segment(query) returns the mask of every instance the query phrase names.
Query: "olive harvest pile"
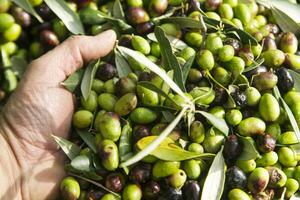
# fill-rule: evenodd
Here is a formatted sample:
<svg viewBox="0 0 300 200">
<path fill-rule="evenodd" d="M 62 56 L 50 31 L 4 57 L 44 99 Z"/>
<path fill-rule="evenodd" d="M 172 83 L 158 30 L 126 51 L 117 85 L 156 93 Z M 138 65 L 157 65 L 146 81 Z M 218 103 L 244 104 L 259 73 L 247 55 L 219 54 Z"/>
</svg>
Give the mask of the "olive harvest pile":
<svg viewBox="0 0 300 200">
<path fill-rule="evenodd" d="M 74 0 L 65 2 L 73 13 L 77 13 L 87 35 L 95 35 L 109 29 L 114 29 L 118 36 L 116 47 L 108 56 L 87 64 L 86 68 L 79 70 L 61 84 L 77 95 L 77 109 L 73 116 L 71 138 L 68 140 L 54 136 L 55 140 L 70 159 L 65 166 L 67 176 L 60 184 L 60 199 L 73 200 L 115 200 L 119 199 L 130 200 L 217 200 L 221 199 L 246 200 L 299 199 L 300 181 L 300 76 L 300 13 L 291 11 L 300 11 L 300 6 L 296 1 L 270 0 L 121 0 L 110 1 Z M 10 76 L 21 77 L 21 70 L 14 67 L 38 57 L 64 40 L 72 33 L 47 5 L 49 1 L 35 0 L 29 1 L 44 22 L 40 22 L 19 7 L 4 0 L 0 0 L 0 37 L 3 71 L 2 75 L 4 83 L 3 92 L 10 93 L 18 82 L 12 84 Z"/>
</svg>

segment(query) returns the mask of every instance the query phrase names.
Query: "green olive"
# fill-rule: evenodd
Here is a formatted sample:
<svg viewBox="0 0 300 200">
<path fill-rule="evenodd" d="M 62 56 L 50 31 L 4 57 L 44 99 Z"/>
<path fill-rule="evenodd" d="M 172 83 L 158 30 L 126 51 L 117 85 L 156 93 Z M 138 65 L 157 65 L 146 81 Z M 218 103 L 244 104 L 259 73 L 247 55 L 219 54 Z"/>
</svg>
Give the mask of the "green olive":
<svg viewBox="0 0 300 200">
<path fill-rule="evenodd" d="M 295 167 L 286 167 L 288 168 L 284 168 L 283 171 L 287 177 L 288 178 L 293 178 L 294 176 L 295 171 Z M 297 180 L 299 183 L 298 179 L 297 177 Z"/>
<path fill-rule="evenodd" d="M 104 91 L 104 82 L 98 79 L 93 79 L 92 84 L 92 88 L 90 88 L 99 94 Z"/>
<path fill-rule="evenodd" d="M 18 24 L 15 23 L 3 32 L 3 38 L 7 41 L 16 41 L 19 37 L 21 35 L 22 27 Z"/>
<path fill-rule="evenodd" d="M 204 149 L 202 145 L 198 143 L 191 143 L 188 147 L 188 151 L 199 153 L 204 153 Z"/>
<path fill-rule="evenodd" d="M 97 106 L 97 93 L 95 91 L 91 91 L 87 99 L 84 99 L 82 96 L 81 100 L 81 104 L 83 107 L 85 109 L 92 112 L 96 110 Z"/>
<path fill-rule="evenodd" d="M 205 138 L 202 144 L 205 150 L 205 152 L 212 153 L 217 153 L 220 149 L 225 139 L 224 135 L 216 130 L 212 128 L 206 133 L 206 134 Z M 210 134 L 209 132 L 211 131 L 215 132 L 214 134 Z"/>
<path fill-rule="evenodd" d="M 260 101 L 261 95 L 260 93 L 256 88 L 252 87 L 248 87 L 245 91 L 245 92 L 247 99 L 247 105 L 250 106 L 254 106 L 258 105 L 259 101 Z"/>
<path fill-rule="evenodd" d="M 44 52 L 44 50 L 42 44 L 39 42 L 32 42 L 29 48 L 29 52 L 31 57 L 33 58 L 37 58 L 43 54 Z"/>
<path fill-rule="evenodd" d="M 251 160 L 237 160 L 236 162 L 236 166 L 237 166 L 246 173 L 249 173 L 253 171 L 256 167 L 256 163 L 254 159 L 249 159 Z"/>
<path fill-rule="evenodd" d="M 18 47 L 16 43 L 14 42 L 7 42 L 4 44 L 0 46 L 6 51 L 9 56 L 16 53 L 18 49 Z"/>
<path fill-rule="evenodd" d="M 101 159 L 101 162 L 103 166 L 106 170 L 113 171 L 117 169 L 119 164 L 118 148 L 114 142 L 111 140 L 105 139 L 101 141 L 100 142 L 97 147 L 97 150 L 99 155 Z"/>
<path fill-rule="evenodd" d="M 218 11 L 221 17 L 226 19 L 231 20 L 234 16 L 233 10 L 231 6 L 229 4 L 225 3 L 223 3 L 223 5 L 222 3 L 218 9 Z"/>
<path fill-rule="evenodd" d="M 208 105 L 213 102 L 213 101 L 215 98 L 215 91 L 208 87 L 196 87 L 189 93 L 193 98 L 194 99 L 196 104 L 204 105 L 202 104 Z M 209 92 L 210 91 L 212 92 Z"/>
<path fill-rule="evenodd" d="M 223 107 L 221 106 L 217 106 L 213 107 L 213 108 L 209 110 L 209 114 L 210 113 L 219 118 L 224 118 L 225 116 L 225 111 Z"/>
<path fill-rule="evenodd" d="M 118 115 L 112 112 L 107 112 L 103 114 L 102 114 L 97 123 L 99 123 L 99 130 L 103 138 L 112 140 L 114 142 L 118 140 L 121 134 L 121 127 L 120 120 Z"/>
<path fill-rule="evenodd" d="M 186 171 L 184 171 L 180 169 L 178 171 L 168 177 L 167 178 L 167 184 L 172 187 L 178 189 L 180 189 L 184 184 L 187 178 L 187 176 L 185 172 Z"/>
<path fill-rule="evenodd" d="M 231 125 L 234 126 L 238 125 L 242 120 L 243 117 L 241 112 L 239 110 L 235 109 L 228 111 L 225 116 L 226 121 Z"/>
<path fill-rule="evenodd" d="M 143 7 L 143 1 L 141 0 L 126 0 L 127 5 L 131 7 Z"/>
<path fill-rule="evenodd" d="M 60 185 L 61 195 L 62 193 L 63 199 L 68 200 L 78 199 L 80 195 L 80 186 L 76 179 L 72 177 L 67 177 L 63 179 Z"/>
<path fill-rule="evenodd" d="M 271 72 L 262 72 L 258 74 L 253 76 L 253 83 L 252 83 L 254 87 L 260 91 L 264 91 L 266 90 L 273 89 L 277 83 L 278 81 L 278 77 L 274 74 Z"/>
<path fill-rule="evenodd" d="M 261 155 L 261 157 L 256 160 L 256 163 L 258 167 L 265 167 L 273 165 L 278 161 L 278 156 L 276 152 L 272 151 L 271 152 L 265 153 Z"/>
<path fill-rule="evenodd" d="M 142 107 L 138 107 L 132 111 L 130 115 L 130 119 L 134 122 L 138 124 L 147 124 L 152 122 L 156 120 L 157 116 L 157 113 L 147 108 Z"/>
<path fill-rule="evenodd" d="M 245 67 L 245 62 L 242 58 L 235 56 L 230 60 L 230 61 L 225 63 L 225 67 L 231 72 L 235 75 L 238 75 L 242 73 Z"/>
<path fill-rule="evenodd" d="M 285 58 L 285 64 L 290 67 L 296 69 L 300 69 L 300 56 L 298 55 L 293 54 L 289 53 L 286 53 Z"/>
<path fill-rule="evenodd" d="M 264 64 L 269 68 L 277 68 L 281 66 L 285 60 L 285 55 L 282 51 L 278 50 L 267 50 L 269 51 L 265 51 L 261 54 L 261 58 L 264 58 Z"/>
<path fill-rule="evenodd" d="M 142 197 L 142 191 L 140 187 L 136 184 L 127 184 L 124 188 L 122 194 L 122 199 L 125 200 L 140 200 Z"/>
<path fill-rule="evenodd" d="M 221 49 L 223 47 L 223 43 L 221 38 L 217 35 L 213 34 L 211 34 L 207 36 L 205 43 L 205 48 L 210 51 L 213 55 L 216 55 L 218 53 L 219 49 Z"/>
<path fill-rule="evenodd" d="M 43 3 L 43 0 L 29 0 L 29 3 L 34 7 L 38 6 Z"/>
<path fill-rule="evenodd" d="M 68 30 L 62 21 L 58 19 L 55 19 L 53 22 L 52 27 L 54 32 L 58 37 L 60 40 L 64 40 L 68 35 L 69 31 L 68 33 Z"/>
<path fill-rule="evenodd" d="M 117 200 L 117 199 L 113 194 L 109 193 L 107 195 L 106 193 L 103 197 L 102 196 L 100 200 Z"/>
<path fill-rule="evenodd" d="M 263 134 L 266 128 L 266 126 L 265 122 L 258 118 L 254 117 L 250 117 L 243 120 L 242 120 L 238 126 L 238 133 L 242 135 L 243 136 L 253 136 L 259 134 Z"/>
<path fill-rule="evenodd" d="M 91 125 L 93 118 L 93 113 L 89 112 L 91 111 L 85 110 L 80 110 L 76 112 L 75 112 L 73 116 L 73 124 L 75 127 L 80 129 L 87 128 Z"/>
<path fill-rule="evenodd" d="M 226 87 L 227 86 L 228 86 L 231 80 L 231 75 L 227 70 L 222 67 L 215 67 L 212 71 L 212 75 L 216 81 Z"/>
<path fill-rule="evenodd" d="M 265 121 L 276 121 L 278 118 L 280 114 L 280 107 L 278 102 L 274 96 L 270 94 L 266 93 L 261 98 L 259 104 L 259 113 Z"/>
<path fill-rule="evenodd" d="M 297 165 L 297 161 L 295 159 L 293 150 L 288 147 L 282 147 L 278 150 L 278 154 L 279 162 L 283 165 L 287 167 L 293 167 Z"/>
<path fill-rule="evenodd" d="M 203 124 L 201 123 L 203 122 L 198 121 L 194 121 L 191 125 L 190 130 L 190 134 L 189 136 L 192 142 L 198 143 L 202 143 L 205 137 L 205 128 Z"/>
<path fill-rule="evenodd" d="M 11 3 L 10 0 L 0 0 L 0 13 L 3 13 L 7 12 L 10 7 Z"/>
<path fill-rule="evenodd" d="M 223 0 L 223 3 L 227 3 L 228 4 L 232 7 L 236 7 L 238 4 L 238 0 Z"/>
<path fill-rule="evenodd" d="M 258 167 L 252 172 L 251 173 L 249 177 L 248 176 L 247 186 L 250 191 L 255 194 L 264 191 L 267 186 L 269 182 L 269 175 L 268 171 L 264 168 Z"/>
<path fill-rule="evenodd" d="M 187 47 L 185 48 L 177 54 L 177 55 L 181 57 L 187 61 L 192 57 L 196 55 L 196 51 L 192 48 L 191 47 Z"/>
<path fill-rule="evenodd" d="M 221 21 L 221 17 L 215 12 L 207 12 L 205 13 L 207 17 L 220 21 Z"/>
<path fill-rule="evenodd" d="M 198 65 L 201 68 L 199 69 L 206 70 L 210 70 L 214 67 L 215 63 L 213 55 L 211 51 L 207 50 L 203 50 L 199 52 L 198 53 L 196 57 L 196 61 Z"/>
<path fill-rule="evenodd" d="M 111 79 L 107 81 L 104 83 L 104 91 L 108 93 L 114 94 L 115 92 L 115 84 L 113 79 Z"/>
<path fill-rule="evenodd" d="M 289 131 L 285 132 L 278 136 L 277 140 L 279 144 L 293 144 L 298 143 L 298 140 L 296 134 L 292 131 Z"/>
<path fill-rule="evenodd" d="M 234 8 L 234 13 L 236 18 L 240 19 L 243 24 L 245 25 L 249 23 L 251 19 L 251 13 L 248 6 L 246 4 L 240 3 Z"/>
<path fill-rule="evenodd" d="M 288 178 L 285 185 L 286 189 L 285 198 L 289 199 L 299 188 L 299 184 L 297 180 L 290 178 Z"/>
<path fill-rule="evenodd" d="M 235 188 L 235 189 L 230 190 L 230 192 L 228 194 L 228 199 L 231 200 L 251 200 L 248 194 L 242 190 L 240 189 Z"/>
<path fill-rule="evenodd" d="M 13 16 L 8 13 L 0 13 L 0 32 L 2 32 L 6 30 L 12 26 L 15 22 L 15 20 Z"/>
<path fill-rule="evenodd" d="M 117 101 L 117 97 L 115 95 L 108 93 L 103 93 L 98 96 L 98 103 L 100 107 L 106 111 L 113 111 L 114 109 L 114 107 Z"/>
<path fill-rule="evenodd" d="M 175 173 L 179 170 L 180 162 L 170 161 L 166 161 L 158 160 L 154 165 L 152 169 L 152 175 L 154 179 L 158 179 L 169 176 Z"/>
<path fill-rule="evenodd" d="M 185 34 L 184 37 L 185 43 L 186 41 L 188 45 L 193 47 L 197 47 L 197 48 L 201 47 L 201 46 L 203 39 L 202 35 L 200 33 L 196 32 L 189 32 Z"/>
<path fill-rule="evenodd" d="M 150 105 L 154 106 L 159 104 L 159 98 L 158 93 L 155 92 L 142 86 L 138 85 L 137 84 L 136 90 L 137 88 L 137 94 L 142 103 L 146 105 Z"/>
<path fill-rule="evenodd" d="M 131 42 L 134 49 L 141 52 L 142 53 L 146 55 L 150 53 L 151 49 L 149 42 L 147 40 L 140 36 L 133 36 L 132 41 L 133 42 Z"/>
<path fill-rule="evenodd" d="M 182 167 L 186 174 L 189 179 L 196 180 L 198 179 L 201 173 L 201 169 L 199 164 L 196 160 L 190 159 L 192 160 L 187 160 L 183 162 L 183 166 Z"/>
<path fill-rule="evenodd" d="M 235 52 L 234 48 L 230 45 L 224 45 L 223 47 L 219 49 L 218 53 L 218 57 L 221 62 L 227 62 L 231 60 L 234 56 Z"/>
<path fill-rule="evenodd" d="M 123 116 L 127 115 L 128 114 L 133 110 L 136 108 L 137 104 L 137 98 L 135 94 L 133 93 L 128 93 L 124 95 L 115 103 L 114 110 L 118 115 Z"/>
<path fill-rule="evenodd" d="M 267 171 L 268 170 L 270 178 L 268 186 L 270 188 L 279 188 L 283 187 L 286 183 L 287 179 L 287 177 L 284 172 L 280 169 L 276 167 L 266 167 Z"/>
<path fill-rule="evenodd" d="M 276 123 L 271 123 L 267 125 L 266 130 L 265 132 L 271 135 L 276 139 L 277 138 L 281 135 L 281 129 L 279 124 L 275 122 Z"/>
<path fill-rule="evenodd" d="M 156 42 L 152 42 L 151 45 L 151 55 L 152 55 L 158 58 L 160 57 L 161 53 L 160 47 L 158 43 Z"/>
<path fill-rule="evenodd" d="M 291 32 L 287 32 L 283 33 L 283 34 L 280 39 L 280 48 L 283 52 L 288 53 L 295 54 L 298 48 L 298 41 L 296 36 Z"/>
<path fill-rule="evenodd" d="M 173 37 L 179 38 L 183 35 L 182 34 L 181 30 L 179 26 L 173 23 L 165 23 L 161 25 L 160 25 L 163 30 L 164 30 L 166 35 L 175 36 Z"/>
</svg>

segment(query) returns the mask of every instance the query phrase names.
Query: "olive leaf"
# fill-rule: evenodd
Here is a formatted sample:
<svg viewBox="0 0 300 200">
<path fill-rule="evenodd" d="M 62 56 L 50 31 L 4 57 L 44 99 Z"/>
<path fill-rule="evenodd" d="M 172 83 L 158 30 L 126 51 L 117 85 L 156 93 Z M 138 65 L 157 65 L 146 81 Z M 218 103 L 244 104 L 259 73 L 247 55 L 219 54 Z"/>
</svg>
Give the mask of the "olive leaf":
<svg viewBox="0 0 300 200">
<path fill-rule="evenodd" d="M 175 144 L 174 143 L 171 139 L 167 138 L 167 140 L 165 140 L 154 150 L 149 154 L 152 155 L 156 157 L 161 160 L 168 161 L 180 161 L 197 158 L 211 158 L 215 156 L 214 154 L 206 153 L 200 153 L 188 151 L 183 149 Z M 148 146 L 151 142 L 155 140 L 158 136 L 149 136 L 143 138 L 137 142 L 137 147 L 141 150 Z"/>
<path fill-rule="evenodd" d="M 279 200 L 284 200 L 284 199 L 286 192 L 286 187 L 284 187 Z M 299 199 L 297 198 L 293 200 L 297 200 L 296 199 L 300 200 L 300 197 Z M 293 196 L 289 199 L 291 200 Z"/>
<path fill-rule="evenodd" d="M 237 135 L 239 136 L 239 140 L 241 141 L 243 145 L 243 149 L 241 154 L 238 159 L 241 160 L 249 160 L 259 158 L 260 156 L 259 152 L 256 149 L 254 140 L 250 137 L 245 137 Z"/>
<path fill-rule="evenodd" d="M 162 111 L 163 118 L 167 121 L 165 122 L 169 122 L 169 123 L 173 121 L 175 118 L 174 114 L 170 113 L 172 112 L 166 111 Z"/>
<path fill-rule="evenodd" d="M 164 81 L 162 84 L 161 88 L 164 93 L 168 94 L 170 90 L 170 86 Z M 171 70 L 167 72 L 167 75 L 171 78 L 169 79 L 173 80 L 174 72 L 175 71 Z M 160 104 L 163 105 L 165 100 L 165 97 L 161 96 L 160 97 Z"/>
<path fill-rule="evenodd" d="M 87 99 L 89 95 L 91 90 L 92 84 L 93 79 L 98 68 L 100 63 L 100 59 L 99 59 L 96 61 L 90 62 L 86 68 L 83 75 L 81 85 L 81 91 L 82 95 L 85 100 Z"/>
<path fill-rule="evenodd" d="M 132 151 L 132 128 L 130 122 L 126 121 L 125 123 L 126 123 L 122 128 L 121 134 L 119 142 L 119 146 L 118 147 L 120 160 L 123 161 L 125 156 L 126 155 Z"/>
<path fill-rule="evenodd" d="M 170 88 L 184 99 L 187 103 L 191 103 L 190 99 L 185 96 L 183 92 L 178 86 L 162 69 L 152 62 L 146 57 L 145 56 L 140 54 L 135 51 L 125 47 L 119 46 L 117 46 L 117 48 L 120 52 L 121 54 L 131 58 L 132 60 L 133 58 L 136 62 L 141 63 L 147 68 L 151 71 L 153 72 L 163 79 L 165 83 L 169 85 Z"/>
<path fill-rule="evenodd" d="M 76 132 L 88 147 L 95 153 L 97 153 L 97 150 L 95 142 L 95 138 L 89 131 L 85 130 L 85 131 L 77 129 L 76 128 Z"/>
<path fill-rule="evenodd" d="M 183 80 L 182 71 L 179 63 L 175 55 L 173 54 L 172 49 L 172 48 L 168 39 L 165 34 L 164 30 L 160 27 L 159 26 L 155 28 L 155 35 L 156 37 L 161 50 L 161 54 L 163 65 L 168 71 L 170 70 L 174 70 L 174 80 L 175 82 L 179 87 L 182 91 L 186 91 L 185 88 Z"/>
<path fill-rule="evenodd" d="M 120 54 L 121 53 L 115 50 L 115 61 L 118 74 L 119 78 L 127 76 L 128 74 L 132 72 L 132 71 L 128 63 L 124 57 Z"/>
<path fill-rule="evenodd" d="M 264 63 L 264 58 L 260 58 L 255 61 L 249 66 L 244 69 L 243 73 L 248 72 L 255 69 L 260 66 Z"/>
<path fill-rule="evenodd" d="M 97 181 L 103 180 L 101 179 L 104 179 L 100 176 L 93 170 L 94 171 L 84 171 L 81 173 L 85 176 L 84 177 Z"/>
<path fill-rule="evenodd" d="M 300 200 L 300 193 L 298 192 L 296 193 L 291 196 L 289 200 Z M 286 187 L 285 190 L 286 192 Z M 283 197 L 282 199 L 284 199 Z M 285 192 L 284 193 L 285 195 Z"/>
<path fill-rule="evenodd" d="M 84 29 L 80 19 L 76 12 L 73 11 L 67 4 L 64 0 L 54 0 L 56 1 L 50 0 L 44 0 L 44 1 L 47 5 L 63 22 L 69 31 L 74 34 L 84 34 Z"/>
<path fill-rule="evenodd" d="M 182 69 L 183 83 L 185 84 L 188 77 L 189 72 L 193 64 L 195 59 L 195 55 L 194 55 L 190 57 L 183 66 Z"/>
<path fill-rule="evenodd" d="M 90 169 L 91 162 L 89 157 L 86 155 L 80 155 L 78 156 L 77 156 L 73 159 L 72 159 L 71 163 L 70 163 L 73 168 L 80 171 L 89 171 Z"/>
<path fill-rule="evenodd" d="M 300 74 L 297 72 L 293 70 L 289 69 L 288 70 L 289 72 L 293 78 L 294 82 L 294 87 L 296 90 L 296 91 L 300 92 Z"/>
<path fill-rule="evenodd" d="M 142 150 L 140 151 L 132 157 L 127 160 L 119 165 L 120 167 L 125 168 L 141 160 L 148 155 L 157 148 L 172 131 L 177 125 L 178 124 L 188 108 L 186 107 L 184 107 L 181 111 L 176 117 L 164 130 L 160 135 Z"/>
<path fill-rule="evenodd" d="M 31 14 L 41 23 L 43 22 L 43 20 L 34 9 L 32 5 L 30 4 L 29 0 L 12 0 L 12 2 L 13 2 L 23 9 L 27 12 Z"/>
<path fill-rule="evenodd" d="M 7 68 L 7 67 L 11 67 L 11 61 L 8 54 L 4 48 L 2 47 L 0 47 L 1 55 L 1 61 L 2 67 Z"/>
<path fill-rule="evenodd" d="M 144 107 L 148 108 L 154 111 L 160 112 L 163 111 L 167 111 L 174 112 L 177 110 L 174 108 L 162 105 L 151 105 L 143 104 L 143 108 Z"/>
<path fill-rule="evenodd" d="M 11 66 L 13 70 L 17 75 L 20 79 L 21 78 L 28 64 L 26 60 L 23 58 L 18 57 L 14 56 L 11 59 Z"/>
<path fill-rule="evenodd" d="M 179 39 L 170 35 L 166 35 L 166 36 L 170 43 L 173 48 L 177 49 L 182 50 L 187 47 L 189 46 L 186 43 Z M 148 39 L 155 42 L 158 42 L 156 37 L 154 33 L 149 33 L 147 36 Z"/>
<path fill-rule="evenodd" d="M 74 159 L 79 153 L 80 151 L 80 147 L 77 145 L 63 138 L 53 135 L 51 135 L 54 139 L 56 143 L 57 143 L 67 156 L 70 160 Z"/>
<path fill-rule="evenodd" d="M 284 109 L 285 110 L 291 125 L 294 131 L 297 138 L 298 142 L 300 142 L 300 133 L 298 125 L 296 120 L 291 110 L 284 100 L 281 96 L 281 95 L 277 86 L 276 85 L 273 89 L 274 96 L 275 96 L 277 100 L 281 102 Z"/>
<path fill-rule="evenodd" d="M 119 19 L 124 20 L 125 15 L 123 10 L 122 5 L 120 1 L 121 0 L 115 0 L 113 6 L 113 17 Z"/>
<path fill-rule="evenodd" d="M 92 180 L 88 178 L 86 178 L 80 175 L 72 173 L 69 173 L 69 175 L 70 175 L 83 180 L 93 184 L 94 185 L 114 195 L 118 198 L 120 199 L 121 197 L 119 194 L 112 191 L 104 186 L 98 182 Z"/>
<path fill-rule="evenodd" d="M 223 146 L 222 149 L 218 152 L 213 161 L 208 172 L 208 174 L 205 180 L 202 191 L 201 200 L 219 200 L 221 197 L 224 189 L 225 177 L 226 166 L 224 158 L 222 153 L 223 149 Z"/>
<path fill-rule="evenodd" d="M 224 119 L 214 116 L 214 115 L 204 111 L 196 111 L 196 113 L 198 113 L 205 117 L 212 125 L 226 136 L 229 134 L 229 129 Z"/>
<path fill-rule="evenodd" d="M 78 70 L 67 78 L 65 81 L 60 84 L 65 87 L 65 88 L 71 92 L 74 92 L 79 85 L 82 79 L 84 72 L 84 70 L 82 69 L 80 69 Z"/>
<path fill-rule="evenodd" d="M 173 23 L 177 24 L 180 28 L 188 28 L 197 29 L 201 29 L 201 25 L 200 25 L 199 21 L 192 18 L 186 17 L 167 17 L 169 18 L 162 19 L 161 22 L 166 23 Z"/>
<path fill-rule="evenodd" d="M 300 155 L 300 143 L 296 143 L 298 144 L 286 145 L 289 146 L 291 148 L 294 154 L 295 160 L 299 160 L 298 159 Z"/>
</svg>

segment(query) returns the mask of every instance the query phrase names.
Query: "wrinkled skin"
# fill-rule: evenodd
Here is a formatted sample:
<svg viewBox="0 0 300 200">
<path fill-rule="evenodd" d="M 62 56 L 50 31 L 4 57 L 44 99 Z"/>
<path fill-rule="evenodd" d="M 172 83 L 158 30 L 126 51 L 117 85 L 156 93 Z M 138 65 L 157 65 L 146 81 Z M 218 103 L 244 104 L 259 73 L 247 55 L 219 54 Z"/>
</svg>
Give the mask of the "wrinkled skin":
<svg viewBox="0 0 300 200">
<path fill-rule="evenodd" d="M 108 31 L 94 37 L 86 36 L 78 36 L 72 37 L 62 44 L 30 64 L 16 91 L 10 98 L 8 103 L 5 107 L 0 119 L 0 125 L 1 129 L 0 142 L 1 149 L 0 154 L 0 199 L 4 200 L 9 199 L 22 199 L 26 200 L 45 199 L 55 199 L 59 188 L 59 183 L 64 175 L 63 164 L 65 157 L 53 140 L 51 134 L 67 138 L 70 130 L 71 120 L 74 109 L 74 96 L 60 85 L 67 77 L 89 61 L 103 56 L 110 52 L 114 46 L 116 37 L 114 32 Z"/>
</svg>

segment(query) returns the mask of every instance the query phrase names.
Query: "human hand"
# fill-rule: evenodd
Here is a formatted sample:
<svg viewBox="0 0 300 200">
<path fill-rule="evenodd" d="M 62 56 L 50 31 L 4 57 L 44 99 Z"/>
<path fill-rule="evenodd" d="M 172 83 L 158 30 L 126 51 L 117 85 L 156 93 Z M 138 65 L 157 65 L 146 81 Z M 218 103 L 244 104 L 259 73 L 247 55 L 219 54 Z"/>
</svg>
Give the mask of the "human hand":
<svg viewBox="0 0 300 200">
<path fill-rule="evenodd" d="M 87 62 L 104 56 L 112 50 L 115 44 L 116 36 L 113 31 L 107 31 L 97 36 L 78 36 L 72 37 L 51 51 L 31 63 L 28 67 L 17 89 L 10 98 L 2 113 L 0 120 L 1 131 L 0 138 L 0 144 L 1 148 L 0 155 L 0 195 L 0 199 L 54 199 L 58 192 L 60 179 L 64 176 L 63 164 L 65 157 L 58 148 L 50 134 L 66 138 L 69 133 L 74 106 L 74 96 L 60 85 L 64 80 Z"/>
</svg>

